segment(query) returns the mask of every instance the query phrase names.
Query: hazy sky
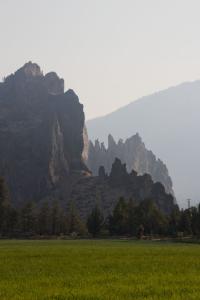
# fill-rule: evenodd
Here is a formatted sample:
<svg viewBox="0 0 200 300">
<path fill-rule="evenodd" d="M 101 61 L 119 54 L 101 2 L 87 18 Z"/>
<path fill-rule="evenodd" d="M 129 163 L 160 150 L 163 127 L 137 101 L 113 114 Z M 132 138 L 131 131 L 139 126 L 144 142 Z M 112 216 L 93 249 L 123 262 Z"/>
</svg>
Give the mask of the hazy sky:
<svg viewBox="0 0 200 300">
<path fill-rule="evenodd" d="M 73 88 L 84 105 L 87 119 L 107 113 L 134 100 L 139 97 L 181 82 L 200 78 L 200 0 L 195 0 L 0 0 L 0 77 L 10 74 L 26 62 L 30 60 L 39 64 L 45 73 L 54 70 L 65 79 L 65 89 Z"/>
</svg>

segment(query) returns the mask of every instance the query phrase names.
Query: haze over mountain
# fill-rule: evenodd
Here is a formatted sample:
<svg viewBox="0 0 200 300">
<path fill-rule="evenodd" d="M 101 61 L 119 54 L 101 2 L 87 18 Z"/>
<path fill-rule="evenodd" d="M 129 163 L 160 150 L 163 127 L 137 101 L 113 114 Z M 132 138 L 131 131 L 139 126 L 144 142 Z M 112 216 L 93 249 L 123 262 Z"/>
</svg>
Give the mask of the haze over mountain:
<svg viewBox="0 0 200 300">
<path fill-rule="evenodd" d="M 137 134 L 125 140 L 124 143 L 121 139 L 117 142 L 113 139 L 112 135 L 108 135 L 108 147 L 106 148 L 103 143 L 101 143 L 96 139 L 94 144 L 90 141 L 88 149 L 88 153 L 86 163 L 89 169 L 92 171 L 93 175 L 97 175 L 100 166 L 104 166 L 106 174 L 109 174 L 112 168 L 112 165 L 116 157 L 120 159 L 122 163 L 126 164 L 127 170 L 130 174 L 133 169 L 139 175 L 150 174 L 154 182 L 161 182 L 165 188 L 166 193 L 174 194 L 173 189 L 173 185 L 166 166 L 160 159 L 156 159 L 155 155 L 150 150 L 146 149 L 145 145 L 142 140 L 140 136 Z"/>
<path fill-rule="evenodd" d="M 131 103 L 108 115 L 95 119 L 87 121 L 87 126 L 89 137 L 92 141 L 98 138 L 106 143 L 108 134 L 112 134 L 115 139 L 125 139 L 138 132 L 142 137 L 147 147 L 151 149 L 155 155 L 165 161 L 173 181 L 175 193 L 178 201 L 181 205 L 185 205 L 187 198 L 191 198 L 193 203 L 199 201 L 200 189 L 199 181 L 200 159 L 200 142 L 199 138 L 200 118 L 200 80 L 192 82 L 187 82 L 139 99 Z"/>
</svg>

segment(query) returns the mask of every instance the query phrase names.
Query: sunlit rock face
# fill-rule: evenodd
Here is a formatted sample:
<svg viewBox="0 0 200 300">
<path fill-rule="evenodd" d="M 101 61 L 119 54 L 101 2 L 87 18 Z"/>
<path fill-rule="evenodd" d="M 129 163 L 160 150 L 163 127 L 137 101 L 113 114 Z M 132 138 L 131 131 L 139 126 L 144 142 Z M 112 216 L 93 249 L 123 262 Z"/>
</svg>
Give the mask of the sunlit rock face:
<svg viewBox="0 0 200 300">
<path fill-rule="evenodd" d="M 110 173 L 115 158 L 119 158 L 123 163 L 126 163 L 126 167 L 129 174 L 133 169 L 139 174 L 137 175 L 142 175 L 146 173 L 151 175 L 154 182 L 161 182 L 164 186 L 167 193 L 173 194 L 172 180 L 169 175 L 168 170 L 166 166 L 161 160 L 156 158 L 152 151 L 146 149 L 145 145 L 142 140 L 138 133 L 130 138 L 124 141 L 120 140 L 117 143 L 111 135 L 108 136 L 108 147 L 106 148 L 103 143 L 100 143 L 97 139 L 94 143 L 90 142 L 88 152 L 88 158 L 86 162 L 89 168 L 93 172 L 94 176 L 98 174 L 98 170 L 100 166 L 104 166 L 106 173 Z"/>
<path fill-rule="evenodd" d="M 7 77 L 0 85 L 0 174 L 6 177 L 9 186 L 11 191 L 12 200 L 17 203 L 32 200 L 38 200 L 50 197 L 58 197 L 63 198 L 68 194 L 71 184 L 72 174 L 80 174 L 89 172 L 83 161 L 82 155 L 84 147 L 83 132 L 85 119 L 84 118 L 83 105 L 79 103 L 79 99 L 72 89 L 64 93 L 64 81 L 54 72 L 44 75 L 40 68 L 37 64 L 29 62 L 13 74 Z"/>
</svg>

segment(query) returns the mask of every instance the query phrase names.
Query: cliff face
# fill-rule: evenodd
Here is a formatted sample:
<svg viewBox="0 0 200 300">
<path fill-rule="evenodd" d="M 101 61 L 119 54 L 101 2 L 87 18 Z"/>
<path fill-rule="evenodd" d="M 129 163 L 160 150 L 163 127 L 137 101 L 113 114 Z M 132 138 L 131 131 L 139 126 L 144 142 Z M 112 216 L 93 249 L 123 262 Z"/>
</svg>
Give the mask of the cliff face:
<svg viewBox="0 0 200 300">
<path fill-rule="evenodd" d="M 103 166 L 99 168 L 98 176 L 94 177 L 82 178 L 77 182 L 71 193 L 71 199 L 72 199 L 83 216 L 87 216 L 94 204 L 98 202 L 98 204 L 106 216 L 111 213 L 119 198 L 123 197 L 128 200 L 132 198 L 136 204 L 146 199 L 152 199 L 161 211 L 168 215 L 171 212 L 174 206 L 174 199 L 172 195 L 166 193 L 163 185 L 160 182 L 154 183 L 150 175 L 146 174 L 139 177 L 135 171 L 128 173 L 126 169 L 126 165 L 121 163 L 120 159 L 115 159 L 109 175 L 106 174 Z"/>
<path fill-rule="evenodd" d="M 64 93 L 64 81 L 57 76 L 54 72 L 43 75 L 38 65 L 30 62 L 13 74 L 7 77 L 0 85 L 0 176 L 4 176 L 11 192 L 12 201 L 17 205 L 29 200 L 40 201 L 58 199 L 67 207 L 73 200 L 80 213 L 84 218 L 90 212 L 96 201 L 100 203 L 105 215 L 109 213 L 121 195 L 127 199 L 131 197 L 137 201 L 141 201 L 146 198 L 151 197 L 164 212 L 168 213 L 173 208 L 173 197 L 166 194 L 161 184 L 154 184 L 149 175 L 139 176 L 134 172 L 128 174 L 125 166 L 117 159 L 111 168 L 112 161 L 108 160 L 107 170 L 112 170 L 109 177 L 102 166 L 99 171 L 99 176 L 93 177 L 84 162 L 88 157 L 88 140 L 84 117 L 83 107 L 75 93 L 71 89 Z M 96 143 L 93 159 L 101 154 L 103 158 L 98 161 L 98 165 L 102 164 L 108 150 Z M 109 136 L 109 153 L 116 157 L 115 142 Z M 123 147 L 121 141 L 118 147 Z"/>
<path fill-rule="evenodd" d="M 71 179 L 71 174 L 87 172 L 88 170 L 83 161 L 82 154 L 84 145 L 83 140 L 84 116 L 83 107 L 77 96 L 71 89 L 64 93 L 64 81 L 58 77 L 56 73 L 52 72 L 44 76 L 38 65 L 29 62 L 16 72 L 6 78 L 0 87 L 0 174 L 6 178 L 11 191 L 11 195 L 13 200 L 18 203 L 30 200 L 39 200 L 49 196 L 61 186 L 67 190 Z"/>
<path fill-rule="evenodd" d="M 124 142 L 120 139 L 117 144 L 114 139 L 110 134 L 108 137 L 108 148 L 106 148 L 102 142 L 101 145 L 97 139 L 94 144 L 90 141 L 89 145 L 87 165 L 94 175 L 98 175 L 98 170 L 100 166 L 104 166 L 106 173 L 110 173 L 113 163 L 116 157 L 126 164 L 127 170 L 130 173 L 133 169 L 139 174 L 137 175 L 142 175 L 146 173 L 151 175 L 154 182 L 161 182 L 164 186 L 167 193 L 173 193 L 172 181 L 170 177 L 166 166 L 160 159 L 156 159 L 155 155 L 150 151 L 146 149 L 145 145 L 138 134 L 136 134 Z"/>
</svg>

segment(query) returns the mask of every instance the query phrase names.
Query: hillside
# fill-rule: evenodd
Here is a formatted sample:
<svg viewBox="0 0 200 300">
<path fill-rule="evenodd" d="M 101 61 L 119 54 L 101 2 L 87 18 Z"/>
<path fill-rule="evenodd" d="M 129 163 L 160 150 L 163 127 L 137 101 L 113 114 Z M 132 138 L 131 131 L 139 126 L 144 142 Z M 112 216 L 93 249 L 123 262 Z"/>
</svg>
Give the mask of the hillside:
<svg viewBox="0 0 200 300">
<path fill-rule="evenodd" d="M 108 115 L 92 120 L 87 121 L 87 127 L 90 140 L 98 139 L 102 141 L 106 142 L 108 134 L 112 134 L 115 139 L 125 139 L 138 132 L 142 137 L 147 147 L 152 150 L 155 155 L 165 161 L 172 179 L 174 186 L 174 190 L 179 203 L 185 205 L 187 198 L 191 198 L 193 202 L 198 201 L 200 193 L 199 179 L 200 161 L 199 157 L 200 149 L 199 133 L 200 121 L 200 81 L 188 82 L 139 99 L 120 109 Z"/>
</svg>

